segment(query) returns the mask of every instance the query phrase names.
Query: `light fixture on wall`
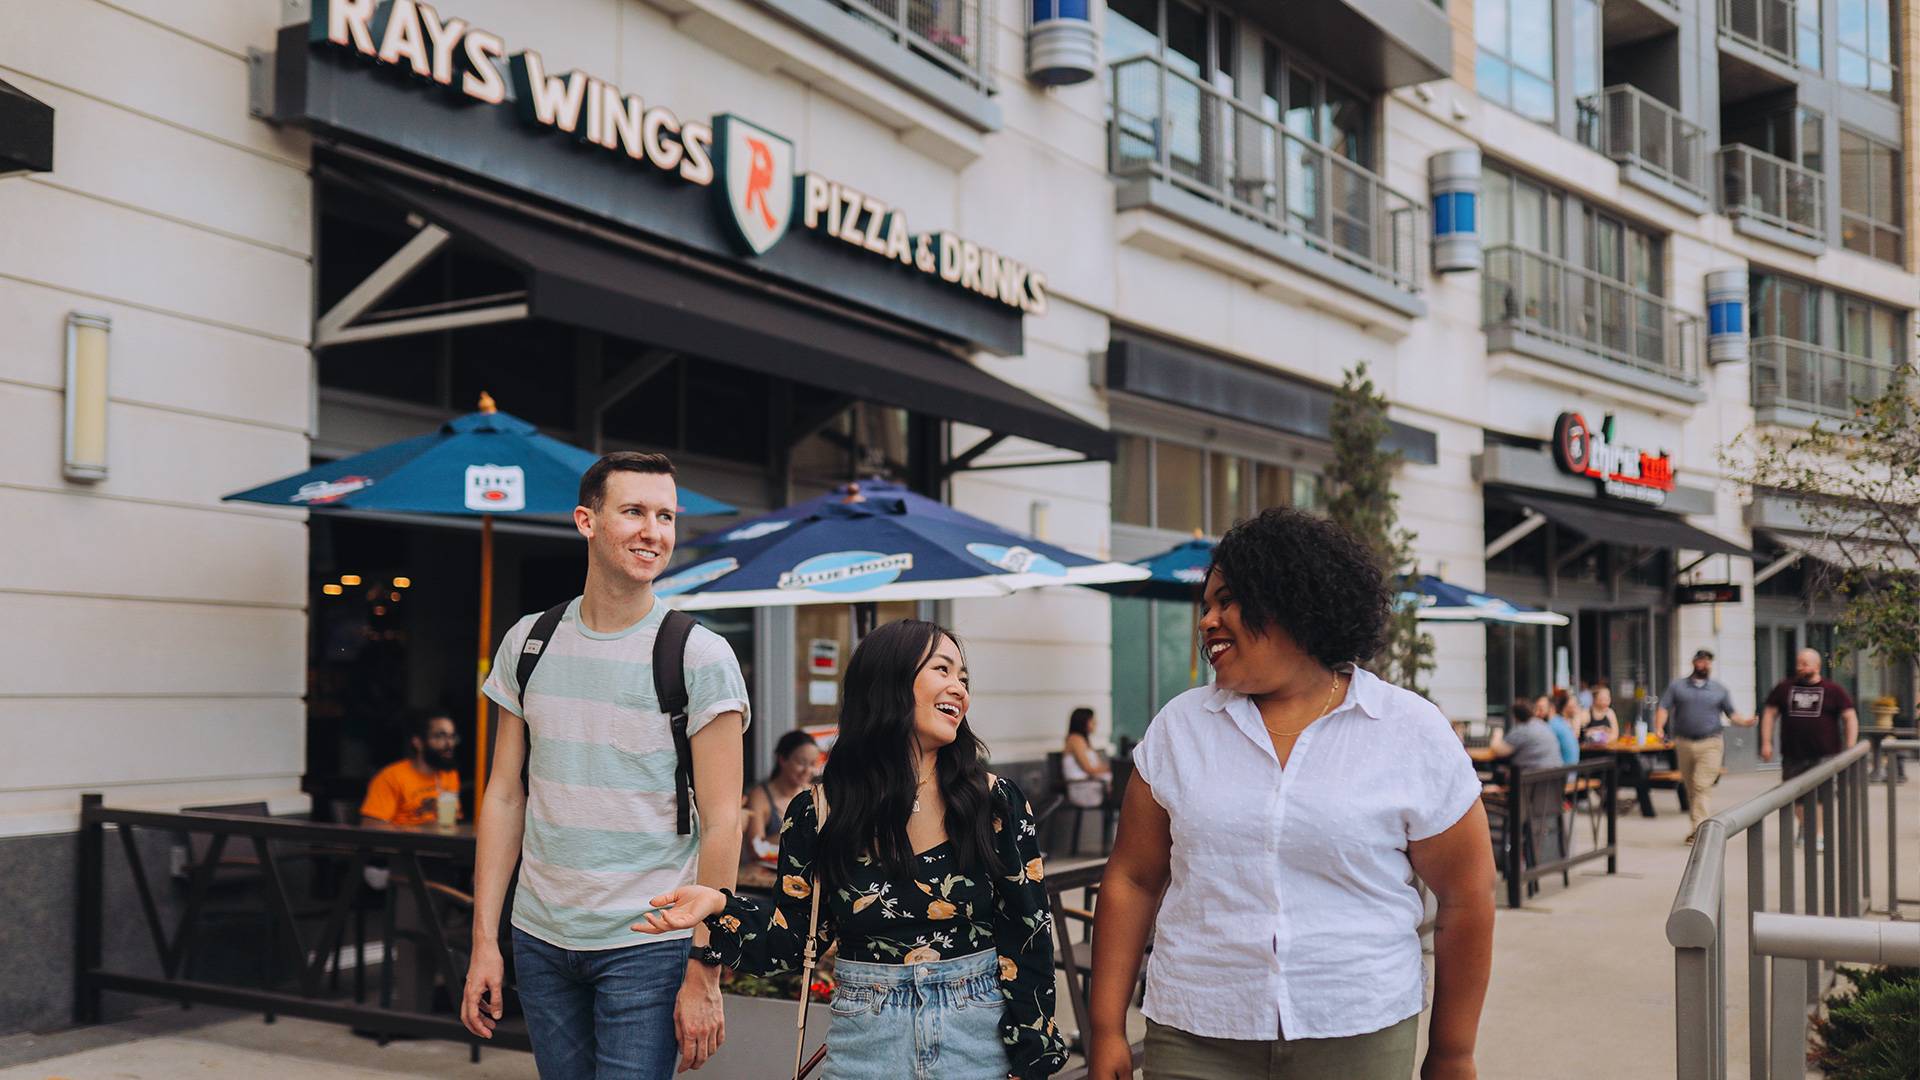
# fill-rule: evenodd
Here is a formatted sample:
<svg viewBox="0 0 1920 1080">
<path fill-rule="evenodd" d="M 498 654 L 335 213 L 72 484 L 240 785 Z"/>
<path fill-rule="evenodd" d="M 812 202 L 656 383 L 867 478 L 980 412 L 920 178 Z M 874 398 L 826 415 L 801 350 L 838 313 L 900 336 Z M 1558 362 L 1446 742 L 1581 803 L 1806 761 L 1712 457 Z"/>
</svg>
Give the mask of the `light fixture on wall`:
<svg viewBox="0 0 1920 1080">
<path fill-rule="evenodd" d="M 109 396 L 109 339 L 112 321 L 106 316 L 72 312 L 67 316 L 65 369 L 64 476 L 71 481 L 96 482 L 108 476 L 107 437 L 107 412 Z"/>
</svg>

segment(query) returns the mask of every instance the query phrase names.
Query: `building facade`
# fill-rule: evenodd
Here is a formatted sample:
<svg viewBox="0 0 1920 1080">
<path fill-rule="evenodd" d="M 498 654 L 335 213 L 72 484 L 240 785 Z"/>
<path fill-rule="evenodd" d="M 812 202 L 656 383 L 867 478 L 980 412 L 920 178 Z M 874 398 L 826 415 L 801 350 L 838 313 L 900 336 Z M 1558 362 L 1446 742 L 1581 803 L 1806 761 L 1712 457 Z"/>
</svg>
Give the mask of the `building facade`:
<svg viewBox="0 0 1920 1080">
<path fill-rule="evenodd" d="M 477 535 L 466 521 L 309 514 L 220 502 L 221 495 L 429 429 L 491 394 L 503 408 L 583 447 L 667 449 L 687 485 L 755 512 L 878 473 L 1087 555 L 1135 558 L 1269 506 L 1321 504 L 1332 390 L 1361 361 L 1390 400 L 1401 510 L 1424 572 L 1568 614 L 1564 629 L 1439 628 L 1433 698 L 1457 719 L 1496 715 L 1510 697 L 1607 677 L 1626 713 L 1706 646 L 1742 708 L 1833 624 L 1793 513 L 1727 483 L 1721 452 L 1757 423 L 1791 428 L 1841 413 L 1914 350 L 1917 20 L 1890 0 L 1741 5 L 1691 0 L 1460 0 L 1288 6 L 1153 0 L 616 0 L 118 5 L 80 1 L 0 16 L 0 79 L 53 111 L 51 163 L 15 148 L 25 113 L 0 109 L 0 156 L 27 171 L 0 182 L 0 377 L 6 452 L 0 456 L 0 616 L 15 662 L 0 686 L 0 891 L 23 916 L 0 928 L 0 948 L 46 961 L 0 994 L 0 1031 L 50 1026 L 64 1018 L 78 794 L 154 808 L 263 801 L 272 812 L 329 811 L 397 750 L 401 707 L 447 707 L 471 730 Z M 999 761 L 1035 771 L 1082 703 L 1127 736 L 1199 674 L 1186 607 L 1059 589 L 929 607 L 968 640 L 977 725 Z M 751 669 L 754 766 L 785 727 L 832 719 L 812 659 L 848 647 L 843 611 L 822 607 L 708 615 Z M 563 524 L 502 526 L 494 627 L 578 589 L 581 551 Z M 1855 689 L 1912 704 L 1910 674 L 1861 664 Z M 106 379 L 93 429 L 84 370 L 104 355 Z"/>
</svg>

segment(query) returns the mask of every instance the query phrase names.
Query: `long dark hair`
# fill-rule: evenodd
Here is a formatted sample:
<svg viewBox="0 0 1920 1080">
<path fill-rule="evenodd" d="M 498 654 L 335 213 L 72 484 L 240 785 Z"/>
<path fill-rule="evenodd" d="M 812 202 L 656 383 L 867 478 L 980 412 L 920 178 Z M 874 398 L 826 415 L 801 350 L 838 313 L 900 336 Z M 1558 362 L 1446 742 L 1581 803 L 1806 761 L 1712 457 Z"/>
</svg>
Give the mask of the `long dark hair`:
<svg viewBox="0 0 1920 1080">
<path fill-rule="evenodd" d="M 1089 731 L 1095 714 L 1093 708 L 1083 706 L 1073 709 L 1069 718 L 1068 735 L 1078 735 L 1084 738 L 1089 736 Z"/>
<path fill-rule="evenodd" d="M 958 637 L 936 623 L 906 618 L 880 627 L 860 641 L 847 665 L 838 735 L 822 776 L 829 813 L 819 841 L 819 865 L 828 881 L 848 882 L 860 855 L 871 856 L 893 876 L 910 876 L 915 858 L 906 830 L 918 783 L 914 768 L 915 681 L 945 636 L 960 645 Z M 984 747 L 963 718 L 953 742 L 936 752 L 936 773 L 945 811 L 945 824 L 958 868 L 964 872 L 983 866 L 998 875 L 992 840 L 992 799 L 981 758 Z"/>
</svg>

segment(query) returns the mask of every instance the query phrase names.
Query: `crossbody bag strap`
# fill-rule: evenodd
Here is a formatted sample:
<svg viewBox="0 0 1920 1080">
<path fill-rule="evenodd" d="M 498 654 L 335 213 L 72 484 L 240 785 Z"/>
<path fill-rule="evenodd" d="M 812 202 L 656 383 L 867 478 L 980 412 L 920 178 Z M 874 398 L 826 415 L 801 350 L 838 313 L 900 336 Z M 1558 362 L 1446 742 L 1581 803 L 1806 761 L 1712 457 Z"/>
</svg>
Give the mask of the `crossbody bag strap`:
<svg viewBox="0 0 1920 1080">
<path fill-rule="evenodd" d="M 793 1075 L 794 1080 L 801 1080 L 811 1063 L 804 1063 L 808 1006 L 811 992 L 812 974 L 817 961 L 818 928 L 821 890 L 818 879 L 818 863 L 816 858 L 814 872 L 809 877 L 811 899 L 807 935 L 803 944 L 798 1010 L 796 1023 L 797 1033 Z M 816 784 L 809 788 L 816 819 L 816 830 L 823 817 L 821 786 Z"/>
</svg>

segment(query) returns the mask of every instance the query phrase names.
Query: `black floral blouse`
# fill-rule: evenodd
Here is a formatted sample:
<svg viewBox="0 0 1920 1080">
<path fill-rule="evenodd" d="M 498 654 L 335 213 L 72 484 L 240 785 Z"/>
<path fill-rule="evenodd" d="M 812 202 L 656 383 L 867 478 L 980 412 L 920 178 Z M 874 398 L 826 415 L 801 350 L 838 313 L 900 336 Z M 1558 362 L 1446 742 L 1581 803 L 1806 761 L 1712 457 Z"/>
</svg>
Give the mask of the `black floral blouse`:
<svg viewBox="0 0 1920 1080">
<path fill-rule="evenodd" d="M 860 873 L 821 899 L 822 937 L 838 937 L 841 957 L 860 962 L 903 964 L 960 957 L 995 948 L 1007 1003 L 999 1027 L 1010 1057 L 1010 1075 L 1025 1080 L 1040 1080 L 1064 1067 L 1068 1051 L 1054 1021 L 1055 995 L 1050 918 L 1032 809 L 1015 784 L 997 777 L 992 797 L 995 850 L 1004 873 L 996 880 L 957 873 L 949 841 L 916 855 L 912 879 L 895 878 L 867 858 L 858 859 Z M 730 894 L 725 911 L 708 919 L 713 949 L 723 964 L 755 974 L 777 974 L 799 967 L 809 914 L 818 828 L 813 801 L 805 792 L 791 800 L 783 823 L 778 867 L 779 893 L 774 906 Z"/>
</svg>

